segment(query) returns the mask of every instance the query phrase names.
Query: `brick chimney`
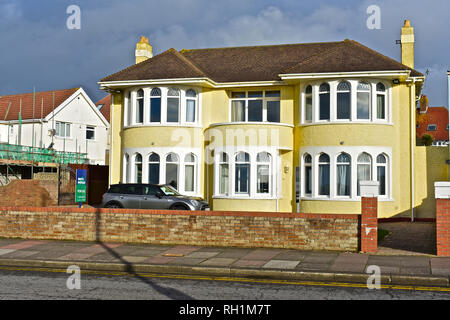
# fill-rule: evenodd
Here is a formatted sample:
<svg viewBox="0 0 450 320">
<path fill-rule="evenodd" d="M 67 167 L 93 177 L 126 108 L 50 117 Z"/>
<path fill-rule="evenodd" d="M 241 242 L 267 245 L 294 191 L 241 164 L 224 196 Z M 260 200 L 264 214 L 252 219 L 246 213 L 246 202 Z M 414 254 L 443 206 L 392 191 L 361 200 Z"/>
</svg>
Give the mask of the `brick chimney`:
<svg viewBox="0 0 450 320">
<path fill-rule="evenodd" d="M 415 28 L 411 27 L 410 20 L 405 20 L 404 25 L 401 30 L 401 59 L 402 57 L 401 63 L 411 68 L 414 68 L 414 41 L 415 43 L 414 34 L 414 29 Z"/>
<path fill-rule="evenodd" d="M 147 37 L 143 36 L 141 36 L 141 40 L 137 43 L 136 48 L 135 54 L 136 60 L 136 64 L 144 61 L 148 59 L 153 57 L 152 48 Z"/>
</svg>

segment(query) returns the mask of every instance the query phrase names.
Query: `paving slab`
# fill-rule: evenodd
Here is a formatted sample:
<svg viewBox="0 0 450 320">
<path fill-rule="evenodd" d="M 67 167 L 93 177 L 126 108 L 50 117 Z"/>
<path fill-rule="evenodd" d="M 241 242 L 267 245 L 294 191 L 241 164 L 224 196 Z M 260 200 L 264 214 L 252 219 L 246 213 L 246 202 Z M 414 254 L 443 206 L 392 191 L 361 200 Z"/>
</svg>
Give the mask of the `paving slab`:
<svg viewBox="0 0 450 320">
<path fill-rule="evenodd" d="M 211 258 L 218 255 L 220 253 L 217 251 L 206 252 L 202 251 L 200 252 L 196 251 L 196 252 L 191 253 L 185 256 L 188 258 L 192 258 L 207 259 Z"/>
<path fill-rule="evenodd" d="M 7 245 L 1 247 L 1 249 L 13 249 L 17 250 L 20 249 L 24 249 L 36 246 L 45 243 L 44 241 L 40 241 L 30 240 L 28 241 L 23 241 Z"/>
<path fill-rule="evenodd" d="M 68 261 L 75 260 L 85 260 L 94 254 L 86 253 L 72 253 L 56 258 L 58 260 L 70 260 Z"/>
<path fill-rule="evenodd" d="M 359 264 L 366 264 L 368 260 L 369 256 L 367 255 L 355 253 L 342 253 L 338 255 L 334 261 L 334 263 L 339 264 L 343 263 L 346 264 L 352 264 L 350 263 Z"/>
<path fill-rule="evenodd" d="M 199 249 L 199 247 L 189 246 L 176 246 L 174 247 L 161 253 L 161 255 L 166 256 L 184 256 Z"/>
<path fill-rule="evenodd" d="M 147 259 L 142 261 L 143 263 L 154 264 L 166 264 L 171 261 L 175 259 L 175 257 L 166 257 L 158 255 L 158 256 L 151 257 Z"/>
<path fill-rule="evenodd" d="M 168 264 L 173 265 L 183 265 L 194 266 L 199 264 L 204 261 L 206 260 L 202 258 L 194 258 L 182 257 L 178 257 L 180 258 L 176 258 L 168 263 Z"/>
<path fill-rule="evenodd" d="M 381 269 L 380 270 L 381 275 L 398 274 L 400 274 L 400 267 L 391 266 L 379 265 L 375 265 L 377 266 Z M 372 265 L 367 265 L 363 273 L 372 274 L 373 272 L 374 271 L 368 272 L 368 268 Z"/>
<path fill-rule="evenodd" d="M 40 251 L 21 250 L 16 250 L 12 252 L 1 256 L 3 257 L 1 258 L 8 258 L 17 259 L 24 258 L 28 258 L 39 253 Z"/>
<path fill-rule="evenodd" d="M 450 258 L 441 257 L 439 258 L 432 258 L 430 259 L 431 267 L 434 268 L 449 268 L 450 270 Z"/>
<path fill-rule="evenodd" d="M 328 271 L 331 265 L 328 263 L 314 263 L 302 262 L 298 264 L 295 269 L 297 270 L 314 271 Z"/>
<path fill-rule="evenodd" d="M 148 259 L 148 257 L 142 256 L 123 256 L 122 258 L 127 261 L 131 263 L 139 263 L 147 259 Z"/>
<path fill-rule="evenodd" d="M 379 266 L 384 265 L 382 266 L 398 267 L 398 268 L 402 265 L 402 261 L 401 258 L 393 256 L 369 256 L 367 263 L 367 265 L 377 265 Z"/>
<path fill-rule="evenodd" d="M 439 276 L 449 276 L 450 278 L 450 268 L 441 268 L 435 267 L 437 268 L 432 268 L 431 271 L 432 275 Z"/>
<path fill-rule="evenodd" d="M 240 259 L 233 263 L 232 267 L 261 267 L 268 261 L 264 260 L 256 260 Z"/>
<path fill-rule="evenodd" d="M 216 257 L 217 258 L 227 258 L 238 259 L 243 257 L 250 253 L 253 250 L 251 249 L 238 249 L 232 248 L 234 249 L 227 249 L 219 253 Z"/>
<path fill-rule="evenodd" d="M 409 275 L 431 275 L 431 269 L 428 267 L 404 267 L 400 269 L 400 273 L 402 274 Z"/>
<path fill-rule="evenodd" d="M 340 272 L 350 272 L 363 273 L 366 269 L 366 264 L 356 263 L 333 263 L 330 267 L 329 271 Z"/>
<path fill-rule="evenodd" d="M 331 263 L 336 259 L 337 255 L 333 255 L 315 254 L 309 254 L 301 261 L 304 263 L 319 263 L 317 264 L 323 263 L 321 264 L 327 263 Z"/>
<path fill-rule="evenodd" d="M 299 251 L 289 250 L 290 251 L 286 251 L 282 252 L 272 258 L 279 260 L 284 260 L 301 261 L 305 259 L 308 254 L 307 252 L 303 252 Z"/>
<path fill-rule="evenodd" d="M 214 258 L 209 259 L 201 263 L 200 265 L 209 266 L 219 266 L 226 267 L 230 265 L 234 262 L 236 261 L 236 259 L 230 258 L 218 258 L 214 257 Z"/>
<path fill-rule="evenodd" d="M 17 250 L 15 249 L 0 249 L 0 256 L 2 256 L 8 254 L 12 252 L 14 252 Z"/>
<path fill-rule="evenodd" d="M 286 269 L 295 269 L 295 268 L 300 262 L 300 261 L 280 260 L 272 260 L 262 266 L 265 268 Z"/>
<path fill-rule="evenodd" d="M 160 254 L 165 251 L 164 250 L 148 249 L 136 249 L 128 252 L 127 255 L 134 256 L 143 256 L 150 257 L 155 256 Z"/>
<path fill-rule="evenodd" d="M 401 263 L 402 267 L 430 267 L 430 260 L 428 257 L 424 257 L 412 256 L 410 257 L 402 257 L 401 259 Z"/>
<path fill-rule="evenodd" d="M 282 250 L 272 249 L 256 249 L 241 258 L 247 260 L 267 260 L 271 259 L 277 255 L 282 252 Z"/>
</svg>

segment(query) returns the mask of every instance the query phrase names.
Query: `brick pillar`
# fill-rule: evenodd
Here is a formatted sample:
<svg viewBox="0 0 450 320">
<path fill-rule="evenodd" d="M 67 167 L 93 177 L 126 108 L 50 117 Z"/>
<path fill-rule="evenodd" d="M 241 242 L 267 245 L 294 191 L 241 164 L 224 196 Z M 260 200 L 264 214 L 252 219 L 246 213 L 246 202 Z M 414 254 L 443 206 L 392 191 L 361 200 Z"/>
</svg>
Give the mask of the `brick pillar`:
<svg viewBox="0 0 450 320">
<path fill-rule="evenodd" d="M 378 231 L 378 201 L 379 183 L 374 181 L 360 181 L 361 207 L 361 251 L 365 253 L 373 253 L 377 252 L 378 245 L 377 241 Z"/>
<path fill-rule="evenodd" d="M 436 213 L 436 232 L 437 256 L 450 256 L 450 182 L 435 182 Z"/>
</svg>

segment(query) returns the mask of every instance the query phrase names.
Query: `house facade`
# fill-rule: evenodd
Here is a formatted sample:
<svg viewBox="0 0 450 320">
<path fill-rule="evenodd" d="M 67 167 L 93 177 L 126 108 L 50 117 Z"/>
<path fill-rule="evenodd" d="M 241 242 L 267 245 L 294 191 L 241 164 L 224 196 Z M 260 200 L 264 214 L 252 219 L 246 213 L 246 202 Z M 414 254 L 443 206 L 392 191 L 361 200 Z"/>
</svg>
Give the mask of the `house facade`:
<svg viewBox="0 0 450 320">
<path fill-rule="evenodd" d="M 414 69 L 414 31 L 407 20 L 402 29 L 402 59 L 400 63 L 354 41 L 226 48 L 182 50 L 171 49 L 153 57 L 148 40 L 144 38 L 137 44 L 135 65 L 102 79 L 99 85 L 111 94 L 110 184 L 123 182 L 170 183 L 181 193 L 203 197 L 208 200 L 213 210 L 359 214 L 360 210 L 359 182 L 367 180 L 379 181 L 379 217 L 408 215 L 419 202 L 414 176 L 416 139 L 415 108 L 425 76 Z"/>
<path fill-rule="evenodd" d="M 56 151 L 72 153 L 86 154 L 89 164 L 105 164 L 105 150 L 107 146 L 109 123 L 82 88 L 71 89 L 10 95 L 0 97 L 0 142 L 6 144 L 42 148 L 46 149 L 50 148 Z"/>
</svg>

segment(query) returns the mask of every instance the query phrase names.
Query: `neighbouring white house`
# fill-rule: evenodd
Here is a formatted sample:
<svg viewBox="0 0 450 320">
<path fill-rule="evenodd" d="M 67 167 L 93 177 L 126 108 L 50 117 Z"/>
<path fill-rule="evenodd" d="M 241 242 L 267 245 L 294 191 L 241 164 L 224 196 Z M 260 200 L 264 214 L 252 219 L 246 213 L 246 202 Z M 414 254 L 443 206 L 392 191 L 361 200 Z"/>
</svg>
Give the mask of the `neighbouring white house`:
<svg viewBox="0 0 450 320">
<path fill-rule="evenodd" d="M 88 164 L 95 164 L 104 165 L 108 147 L 108 138 L 109 122 L 82 88 L 70 89 L 0 96 L 0 143 L 41 148 L 70 153 L 87 154 Z"/>
</svg>

